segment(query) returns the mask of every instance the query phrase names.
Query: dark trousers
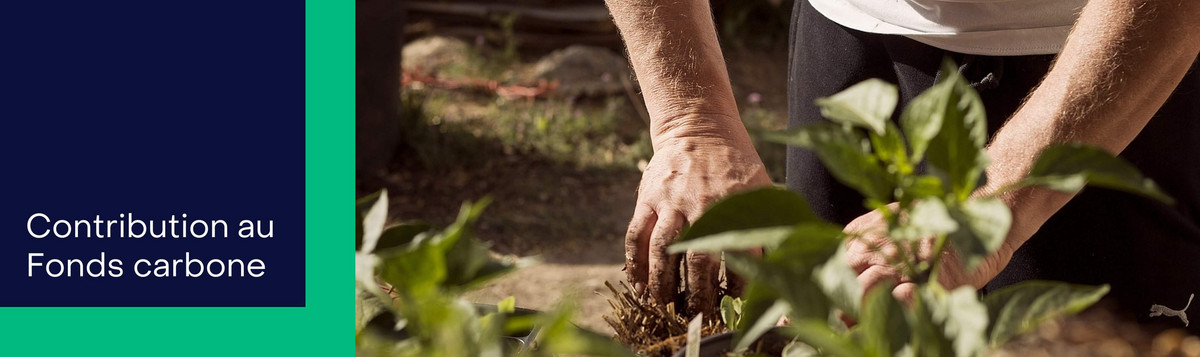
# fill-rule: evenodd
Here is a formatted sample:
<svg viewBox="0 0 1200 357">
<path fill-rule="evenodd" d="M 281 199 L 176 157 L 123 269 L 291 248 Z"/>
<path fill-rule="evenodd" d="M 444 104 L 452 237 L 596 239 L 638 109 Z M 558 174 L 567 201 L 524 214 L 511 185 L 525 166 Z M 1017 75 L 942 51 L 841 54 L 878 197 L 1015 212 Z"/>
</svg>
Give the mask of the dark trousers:
<svg viewBox="0 0 1200 357">
<path fill-rule="evenodd" d="M 1147 318 L 1151 304 L 1161 304 L 1176 309 L 1184 307 L 1190 293 L 1200 294 L 1200 69 L 1195 65 L 1165 104 L 1121 156 L 1131 162 L 1178 201 L 1173 207 L 1134 195 L 1098 188 L 1087 188 L 1058 212 L 1017 252 L 1008 267 L 985 288 L 985 292 L 1028 279 L 1050 279 L 1085 284 L 1112 284 L 1111 296 L 1129 316 L 1183 328 L 1178 318 Z M 793 14 L 789 74 L 789 126 L 824 121 L 813 100 L 830 95 L 868 78 L 879 78 L 900 86 L 900 107 L 933 84 L 943 58 L 948 56 L 961 66 L 960 70 L 979 92 L 987 110 L 989 134 L 994 134 L 1050 69 L 1054 55 L 1018 56 L 989 56 L 967 55 L 939 49 L 901 36 L 865 33 L 843 27 L 825 18 L 804 0 L 798 0 Z M 866 212 L 861 195 L 835 181 L 811 151 L 791 147 L 788 152 L 787 186 L 805 195 L 822 218 L 844 224 Z M 1192 333 L 1200 332 L 1200 323 L 1190 329 Z"/>
</svg>

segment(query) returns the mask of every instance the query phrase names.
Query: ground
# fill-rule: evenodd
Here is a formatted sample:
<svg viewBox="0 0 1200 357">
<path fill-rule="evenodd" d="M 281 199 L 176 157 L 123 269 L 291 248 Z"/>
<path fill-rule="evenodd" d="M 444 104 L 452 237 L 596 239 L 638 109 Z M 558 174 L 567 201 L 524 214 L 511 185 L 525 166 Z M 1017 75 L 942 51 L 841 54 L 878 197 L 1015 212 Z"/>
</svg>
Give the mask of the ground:
<svg viewBox="0 0 1200 357">
<path fill-rule="evenodd" d="M 634 192 L 639 176 L 637 172 L 628 170 L 600 172 L 513 160 L 492 170 L 482 171 L 454 170 L 430 176 L 431 172 L 408 172 L 395 174 L 389 188 L 393 217 L 416 218 L 444 224 L 447 217 L 454 217 L 460 202 L 490 195 L 494 200 L 477 224 L 477 236 L 492 243 L 492 249 L 499 253 L 538 258 L 542 263 L 518 271 L 469 294 L 471 301 L 493 303 L 510 296 L 515 296 L 518 306 L 536 309 L 551 309 L 566 295 L 573 295 L 580 308 L 576 322 L 584 327 L 608 333 L 609 329 L 600 317 L 609 310 L 604 298 L 594 293 L 603 290 L 605 281 L 616 281 L 623 278 L 621 249 L 625 224 L 632 212 Z"/>
</svg>

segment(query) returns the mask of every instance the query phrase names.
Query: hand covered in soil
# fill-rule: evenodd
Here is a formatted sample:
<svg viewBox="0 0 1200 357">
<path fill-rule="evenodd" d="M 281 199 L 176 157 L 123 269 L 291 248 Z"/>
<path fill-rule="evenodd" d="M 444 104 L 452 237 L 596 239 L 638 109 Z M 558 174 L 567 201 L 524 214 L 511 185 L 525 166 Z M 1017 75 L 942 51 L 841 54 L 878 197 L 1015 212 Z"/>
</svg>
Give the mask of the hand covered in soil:
<svg viewBox="0 0 1200 357">
<path fill-rule="evenodd" d="M 655 303 L 664 304 L 674 302 L 681 283 L 678 274 L 680 256 L 667 255 L 667 246 L 674 242 L 683 227 L 699 218 L 712 203 L 731 193 L 772 184 L 760 159 L 743 128 L 737 128 L 722 133 L 703 135 L 675 135 L 655 142 L 655 152 L 643 175 L 639 188 L 636 208 L 626 236 L 626 270 L 628 280 L 642 293 L 648 294 Z M 693 312 L 711 312 L 715 310 L 719 278 L 719 257 L 688 251 L 685 256 L 686 270 L 687 308 Z"/>
<path fill-rule="evenodd" d="M 915 254 L 918 262 L 931 262 L 934 249 L 935 239 L 931 238 L 920 240 L 911 248 L 907 246 L 899 247 L 887 237 L 887 224 L 882 214 L 878 211 L 872 211 L 853 220 L 844 228 L 844 232 L 856 236 L 847 241 L 847 262 L 858 275 L 857 279 L 863 289 L 864 294 L 877 284 L 888 281 L 896 284 L 892 292 L 894 297 L 900 301 L 911 302 L 915 292 L 916 284 L 909 278 L 912 268 L 898 263 L 905 261 L 914 261 L 910 257 Z M 1011 259 L 1013 251 L 1009 244 L 1004 244 L 993 254 L 985 258 L 971 271 L 966 271 L 954 249 L 948 243 L 942 254 L 937 278 L 939 283 L 948 290 L 966 285 L 981 288 L 1002 271 Z"/>
</svg>

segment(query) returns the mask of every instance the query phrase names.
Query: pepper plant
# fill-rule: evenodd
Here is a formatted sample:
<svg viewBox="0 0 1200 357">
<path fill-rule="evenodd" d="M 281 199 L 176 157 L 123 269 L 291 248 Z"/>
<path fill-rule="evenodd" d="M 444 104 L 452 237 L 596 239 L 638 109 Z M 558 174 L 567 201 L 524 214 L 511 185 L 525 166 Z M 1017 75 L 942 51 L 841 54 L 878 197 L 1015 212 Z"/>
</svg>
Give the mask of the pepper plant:
<svg viewBox="0 0 1200 357">
<path fill-rule="evenodd" d="M 865 207 L 879 212 L 886 220 L 888 241 L 898 250 L 890 264 L 918 287 L 910 305 L 894 300 L 889 284 L 881 284 L 865 294 L 845 260 L 846 242 L 860 238 L 816 217 L 803 196 L 782 188 L 765 188 L 734 195 L 715 204 L 681 235 L 681 241 L 669 247 L 674 254 L 690 250 L 724 253 L 726 266 L 750 280 L 741 301 L 735 348 L 743 350 L 785 316 L 791 321 L 781 332 L 794 335 L 801 344 L 788 353 L 848 356 L 976 356 L 1051 318 L 1080 311 L 1100 299 L 1110 288 L 1045 281 L 1028 281 L 997 290 L 982 298 L 972 286 L 947 290 L 938 283 L 939 258 L 946 249 L 954 249 L 965 269 L 972 269 L 999 248 L 1009 232 L 1013 214 L 997 196 L 1005 191 L 1034 185 L 1073 194 L 1088 184 L 1131 192 L 1171 203 L 1171 199 L 1127 162 L 1100 149 L 1077 144 L 1056 145 L 1043 150 L 1026 179 L 984 196 L 975 192 L 985 181 L 984 170 L 989 161 L 984 145 L 987 138 L 985 111 L 978 95 L 947 60 L 938 83 L 912 100 L 899 116 L 899 125 L 890 120 L 898 101 L 897 87 L 880 80 L 867 80 L 816 102 L 829 121 L 767 135 L 772 141 L 812 149 L 836 179 L 863 194 Z M 933 259 L 917 259 L 918 244 L 927 239 L 933 239 Z M 743 252 L 762 246 L 767 252 L 759 259 Z M 842 316 L 858 321 L 852 328 L 843 324 Z"/>
<path fill-rule="evenodd" d="M 499 302 L 495 307 L 473 304 L 461 297 L 461 293 L 520 267 L 525 261 L 497 258 L 488 251 L 486 244 L 472 237 L 471 227 L 489 201 L 464 204 L 456 221 L 444 229 L 437 229 L 422 223 L 402 223 L 386 227 L 388 202 L 386 190 L 358 200 L 356 233 L 356 351 L 360 356 L 542 356 L 568 354 L 583 354 L 605 356 L 633 356 L 628 349 L 603 336 L 577 327 L 570 322 L 572 310 L 569 303 L 555 311 L 518 313 L 512 298 Z"/>
</svg>

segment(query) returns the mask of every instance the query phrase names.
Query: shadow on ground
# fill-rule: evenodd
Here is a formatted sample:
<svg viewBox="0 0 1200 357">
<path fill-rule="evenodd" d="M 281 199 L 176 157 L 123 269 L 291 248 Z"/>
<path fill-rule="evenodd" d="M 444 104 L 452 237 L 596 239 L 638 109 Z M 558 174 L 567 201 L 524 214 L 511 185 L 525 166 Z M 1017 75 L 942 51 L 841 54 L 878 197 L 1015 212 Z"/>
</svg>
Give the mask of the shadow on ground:
<svg viewBox="0 0 1200 357">
<path fill-rule="evenodd" d="M 494 200 L 476 223 L 476 236 L 491 243 L 493 252 L 525 257 L 537 256 L 541 263 L 501 278 L 467 295 L 473 302 L 492 303 L 515 296 L 518 306 L 543 310 L 552 309 L 563 301 L 572 301 L 577 307 L 576 323 L 595 331 L 612 333 L 600 317 L 610 311 L 606 298 L 597 294 L 605 291 L 604 282 L 623 280 L 623 239 L 628 221 L 632 215 L 640 172 L 630 168 L 580 168 L 573 164 L 558 162 L 536 155 L 504 153 L 500 144 L 492 139 L 476 137 L 453 130 L 443 135 L 452 137 L 456 146 L 473 148 L 466 158 L 447 160 L 437 165 L 422 164 L 412 152 L 399 151 L 389 173 L 382 180 L 389 193 L 391 222 L 419 220 L 442 226 L 450 224 L 464 201 L 490 196 Z M 451 156 L 459 154 L 444 152 L 438 155 Z"/>
<path fill-rule="evenodd" d="M 527 154 L 503 154 L 499 145 L 484 138 L 473 138 L 474 142 L 466 144 L 474 147 L 470 164 L 451 164 L 432 167 L 415 162 L 411 156 L 398 156 L 384 183 L 389 192 L 391 220 L 421 220 L 440 226 L 450 223 L 464 201 L 481 199 L 487 195 L 494 200 L 476 224 L 477 236 L 493 244 L 492 248 L 496 253 L 523 256 L 539 256 L 543 262 L 565 264 L 622 264 L 623 258 L 622 249 L 625 229 L 632 214 L 640 172 L 634 169 L 610 168 L 582 168 Z M 458 145 L 463 145 L 464 138 L 458 137 Z"/>
</svg>

